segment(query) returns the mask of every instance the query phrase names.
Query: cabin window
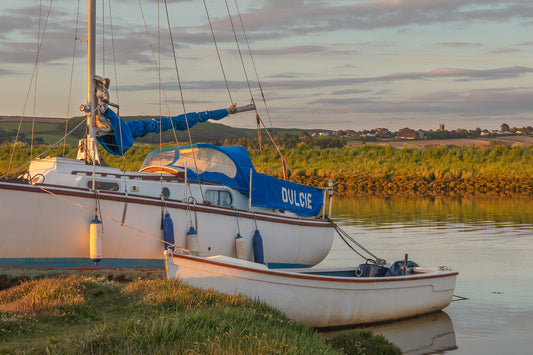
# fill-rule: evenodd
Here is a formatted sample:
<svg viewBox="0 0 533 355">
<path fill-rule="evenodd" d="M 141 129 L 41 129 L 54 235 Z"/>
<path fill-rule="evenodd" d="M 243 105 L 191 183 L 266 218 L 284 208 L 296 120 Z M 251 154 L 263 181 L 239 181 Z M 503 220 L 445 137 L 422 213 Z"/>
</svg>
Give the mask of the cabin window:
<svg viewBox="0 0 533 355">
<path fill-rule="evenodd" d="M 119 189 L 119 184 L 117 183 L 112 182 L 100 181 L 96 180 L 95 182 L 96 186 L 96 190 L 114 191 L 118 191 Z M 87 183 L 88 188 L 93 189 L 93 181 L 91 180 L 90 179 Z"/>
<path fill-rule="evenodd" d="M 225 190 L 207 190 L 205 194 L 205 200 L 211 203 L 211 204 L 220 206 L 225 207 L 231 207 L 232 205 L 232 196 L 230 192 Z"/>
<path fill-rule="evenodd" d="M 170 195 L 170 189 L 167 187 L 163 187 L 162 190 L 162 195 L 164 199 L 169 199 Z"/>
<path fill-rule="evenodd" d="M 170 165 L 175 159 L 175 151 L 171 150 L 170 151 L 166 151 L 148 155 L 145 159 L 141 167 L 140 171 L 148 167 L 160 167 Z"/>
</svg>

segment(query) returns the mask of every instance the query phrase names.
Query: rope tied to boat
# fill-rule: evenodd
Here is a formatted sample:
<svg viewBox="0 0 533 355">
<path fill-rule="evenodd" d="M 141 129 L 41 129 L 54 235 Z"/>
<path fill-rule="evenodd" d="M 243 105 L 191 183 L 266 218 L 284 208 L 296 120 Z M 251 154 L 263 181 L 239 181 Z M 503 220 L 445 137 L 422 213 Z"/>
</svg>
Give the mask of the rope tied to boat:
<svg viewBox="0 0 533 355">
<path fill-rule="evenodd" d="M 352 237 L 338 225 L 334 222 L 328 217 L 326 218 L 333 226 L 337 232 L 340 237 L 350 249 L 363 258 L 375 264 L 387 264 L 386 260 L 377 256 Z M 372 257 L 371 259 L 367 257 L 360 252 L 355 249 L 352 244 L 354 244 L 362 250 Z"/>
</svg>

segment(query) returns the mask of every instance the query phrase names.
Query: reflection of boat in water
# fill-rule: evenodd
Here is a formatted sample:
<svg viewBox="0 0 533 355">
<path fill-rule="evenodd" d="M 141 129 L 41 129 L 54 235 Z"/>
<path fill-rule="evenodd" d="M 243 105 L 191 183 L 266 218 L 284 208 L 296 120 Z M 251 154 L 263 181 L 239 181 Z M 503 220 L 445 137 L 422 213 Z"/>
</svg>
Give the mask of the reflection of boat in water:
<svg viewBox="0 0 533 355">
<path fill-rule="evenodd" d="M 396 345 L 402 350 L 403 354 L 430 354 L 444 351 L 457 349 L 454 328 L 451 318 L 444 311 L 439 312 L 387 324 L 376 325 L 368 328 L 375 334 L 380 334 Z"/>
<path fill-rule="evenodd" d="M 403 354 L 432 354 L 457 349 L 455 334 L 453 324 L 451 318 L 443 311 L 429 314 L 414 318 L 382 324 L 364 327 L 374 333 L 382 335 L 401 349 Z M 324 336 L 332 337 L 346 330 L 323 331 Z"/>
</svg>

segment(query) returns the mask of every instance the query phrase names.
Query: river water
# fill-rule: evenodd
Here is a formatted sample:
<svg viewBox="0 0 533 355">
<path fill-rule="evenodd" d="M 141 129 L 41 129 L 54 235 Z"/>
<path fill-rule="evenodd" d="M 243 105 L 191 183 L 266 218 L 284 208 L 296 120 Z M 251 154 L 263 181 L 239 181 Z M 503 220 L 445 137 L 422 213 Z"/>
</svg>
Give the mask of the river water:
<svg viewBox="0 0 533 355">
<path fill-rule="evenodd" d="M 390 261 L 403 260 L 406 252 L 410 259 L 424 266 L 436 266 L 445 265 L 459 272 L 455 294 L 465 299 L 457 298 L 441 312 L 418 318 L 370 327 L 375 333 L 381 333 L 409 354 L 449 353 L 454 354 L 528 354 L 533 352 L 533 201 L 524 199 L 420 198 L 383 198 L 358 197 L 333 200 L 332 218 L 360 243 L 379 257 Z M 336 236 L 332 250 L 320 266 L 327 267 L 357 265 L 364 262 Z"/>
</svg>

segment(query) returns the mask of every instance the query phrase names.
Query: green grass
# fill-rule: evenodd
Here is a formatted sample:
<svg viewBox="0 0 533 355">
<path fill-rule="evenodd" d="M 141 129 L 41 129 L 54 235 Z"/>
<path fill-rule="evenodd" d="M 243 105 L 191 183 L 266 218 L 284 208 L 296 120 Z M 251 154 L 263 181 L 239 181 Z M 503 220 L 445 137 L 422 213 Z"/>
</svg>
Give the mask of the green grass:
<svg viewBox="0 0 533 355">
<path fill-rule="evenodd" d="M 433 147 L 424 149 L 412 148 L 401 149 L 385 146 L 364 146 L 340 149 L 336 148 L 317 149 L 304 147 L 282 150 L 290 167 L 290 180 L 313 186 L 326 187 L 329 179 L 333 179 L 336 195 L 379 195 L 383 196 L 400 195 L 443 196 L 504 196 L 508 197 L 533 196 L 533 147 L 527 147 L 498 145 L 490 148 L 471 147 Z M 103 156 L 108 165 L 134 171 L 139 169 L 145 156 L 157 147 L 150 145 L 140 145 L 136 144 L 126 153 L 125 158 L 112 156 L 103 151 Z M 272 147 L 263 150 L 263 165 L 259 149 L 249 149 L 250 156 L 256 169 L 265 173 L 279 177 L 283 175 L 278 153 Z M 30 158 L 30 146 L 17 144 L 11 168 L 22 166 Z M 6 143 L 0 146 L 0 175 L 6 173 L 11 155 L 12 145 Z M 43 155 L 56 156 L 63 156 L 63 147 L 59 146 Z M 48 146 L 34 146 L 33 157 L 47 150 Z M 64 156 L 73 157 L 76 153 L 76 148 L 67 146 Z M 19 170 L 12 175 L 19 175 Z"/>
<path fill-rule="evenodd" d="M 280 312 L 261 303 L 238 296 L 225 295 L 213 291 L 194 288 L 178 280 L 157 279 L 142 279 L 126 282 L 111 281 L 103 277 L 72 276 L 68 277 L 45 277 L 24 281 L 0 292 L 0 353 L 115 354 L 185 354 L 295 354 L 392 353 L 379 350 L 370 353 L 369 349 L 387 349 L 393 346 L 380 337 L 374 337 L 365 332 L 351 333 L 343 338 L 326 339 L 310 328 L 291 321 Z"/>
</svg>

